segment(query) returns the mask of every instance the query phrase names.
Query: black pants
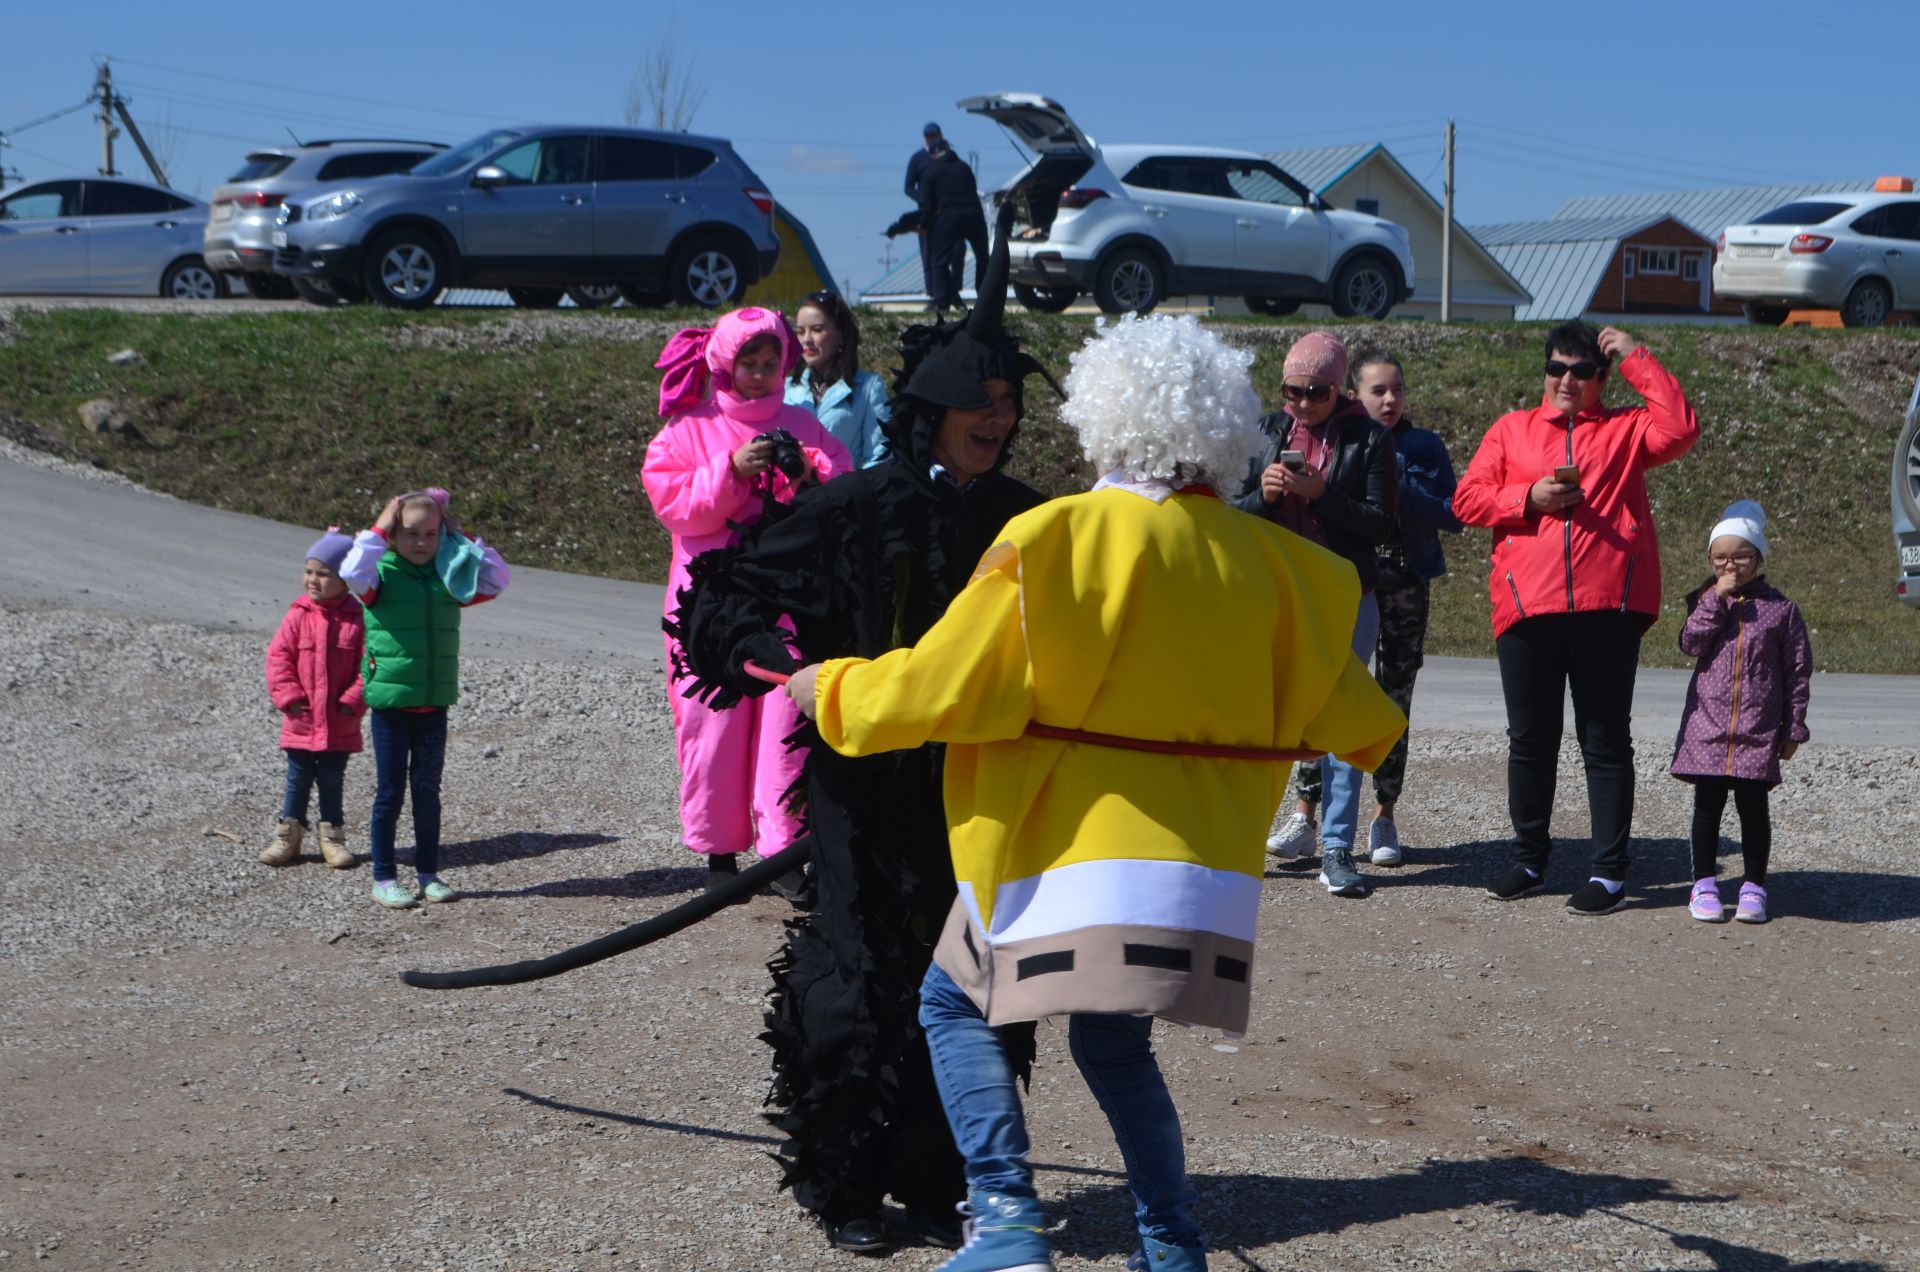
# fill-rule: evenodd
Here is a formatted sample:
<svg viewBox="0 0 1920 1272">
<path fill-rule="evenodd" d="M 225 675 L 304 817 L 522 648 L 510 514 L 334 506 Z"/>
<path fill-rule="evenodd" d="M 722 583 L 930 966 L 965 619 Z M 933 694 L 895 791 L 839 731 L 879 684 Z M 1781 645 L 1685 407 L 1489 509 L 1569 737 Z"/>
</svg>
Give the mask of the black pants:
<svg viewBox="0 0 1920 1272">
<path fill-rule="evenodd" d="M 1380 688 L 1405 712 L 1409 712 L 1416 680 L 1424 661 L 1424 640 L 1429 620 L 1429 583 L 1408 570 L 1402 556 L 1379 556 L 1376 595 L 1380 617 L 1373 673 Z M 1373 775 L 1376 802 L 1391 807 L 1398 803 L 1402 794 L 1410 731 L 1404 732 Z"/>
<path fill-rule="evenodd" d="M 958 211 L 941 213 L 935 222 L 931 233 L 932 281 L 931 299 L 935 308 L 941 310 L 959 306 L 965 273 L 966 251 L 971 246 L 975 259 L 975 287 L 980 285 L 988 255 L 987 229 L 984 217 L 977 209 L 962 209 Z"/>
<path fill-rule="evenodd" d="M 1508 790 L 1517 864 L 1544 873 L 1551 846 L 1550 827 L 1564 717 L 1563 695 L 1571 689 L 1576 734 L 1584 760 L 1594 848 L 1593 875 L 1610 880 L 1625 881 L 1634 792 L 1631 703 L 1644 617 L 1618 610 L 1527 617 L 1507 629 L 1495 642 L 1509 724 Z"/>
<path fill-rule="evenodd" d="M 1691 833 L 1694 880 L 1715 876 L 1721 824 L 1729 792 L 1733 797 L 1740 822 L 1745 881 L 1765 887 L 1771 842 L 1771 826 L 1768 783 L 1751 779 L 1698 777 L 1690 779 L 1696 788 Z"/>
</svg>

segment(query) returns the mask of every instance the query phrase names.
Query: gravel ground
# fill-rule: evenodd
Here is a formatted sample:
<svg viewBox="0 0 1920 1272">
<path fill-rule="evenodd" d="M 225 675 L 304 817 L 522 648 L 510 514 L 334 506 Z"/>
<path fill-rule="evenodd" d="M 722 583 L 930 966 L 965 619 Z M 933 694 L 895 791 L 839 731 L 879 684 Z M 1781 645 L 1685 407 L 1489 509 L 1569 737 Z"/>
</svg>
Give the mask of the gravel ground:
<svg viewBox="0 0 1920 1272">
<path fill-rule="evenodd" d="M 699 874 L 677 844 L 668 709 L 653 672 L 585 664 L 472 660 L 446 769 L 447 875 L 466 895 L 458 905 L 393 914 L 369 903 L 366 872 L 254 864 L 275 812 L 281 769 L 256 636 L 0 603 L 0 745 L 4 991 L 0 998 L 0 1267 L 645 1269 L 878 1266 L 830 1252 L 773 1183 L 758 1012 L 785 905 L 767 896 L 653 948 L 540 985 L 439 995 L 405 989 L 399 970 L 474 965 L 550 950 L 655 912 L 692 891 Z M 1911 750 L 1808 746 L 1778 794 L 1774 924 L 1710 927 L 1685 916 L 1685 790 L 1660 773 L 1663 745 L 1645 746 L 1632 906 L 1598 921 L 1566 916 L 1559 899 L 1581 877 L 1574 847 L 1552 872 L 1553 894 L 1501 906 L 1477 890 L 1500 869 L 1502 739 L 1493 733 L 1418 732 L 1403 823 L 1410 860 L 1364 902 L 1328 898 L 1309 873 L 1275 870 L 1264 901 L 1254 1027 L 1244 1039 L 1163 1027 L 1158 1045 L 1182 1110 L 1215 1268 L 1401 1267 L 1826 1269 L 1916 1267 L 1915 967 L 1920 966 L 1920 771 Z M 1118 1152 L 1049 1025 L 1029 1107 L 1062 1269 L 1121 1266 L 1129 1231 Z M 349 842 L 362 852 L 372 764 L 349 766 Z M 909 1247 L 885 1266 L 932 1269 L 941 1252 Z M 1582 831 L 1584 811 L 1567 803 L 1563 829 Z"/>
</svg>

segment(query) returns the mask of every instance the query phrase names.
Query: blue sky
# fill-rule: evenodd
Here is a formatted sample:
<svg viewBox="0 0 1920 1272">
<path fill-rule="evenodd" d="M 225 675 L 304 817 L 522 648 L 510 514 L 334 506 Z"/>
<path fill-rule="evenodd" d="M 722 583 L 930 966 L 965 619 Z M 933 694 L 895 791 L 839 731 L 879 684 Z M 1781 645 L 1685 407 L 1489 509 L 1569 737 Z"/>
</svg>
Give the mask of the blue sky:
<svg viewBox="0 0 1920 1272">
<path fill-rule="evenodd" d="M 899 185 L 922 122 L 939 119 L 962 154 L 977 153 L 983 184 L 1005 178 L 1022 160 L 996 127 L 952 108 L 959 97 L 1021 89 L 1052 95 L 1098 140 L 1219 144 L 1261 150 L 1380 140 L 1437 191 L 1442 130 L 1450 114 L 1458 125 L 1458 214 L 1466 224 L 1546 217 L 1571 195 L 1920 173 L 1909 60 L 1920 43 L 1920 4 L 1904 1 L 1616 6 L 1527 4 L 1069 3 L 601 3 L 334 3 L 319 7 L 110 1 L 104 5 L 11 4 L 0 49 L 0 131 L 81 101 L 103 53 L 147 132 L 174 138 L 173 184 L 205 196 L 252 145 L 319 135 L 396 136 L 455 141 L 499 122 L 618 122 L 640 50 L 671 18 L 708 92 L 692 130 L 725 136 L 814 233 L 834 274 L 857 290 L 883 273 L 885 225 L 907 206 Z M 86 111 L 18 133 L 0 160 L 27 180 L 91 171 L 99 164 L 99 129 Z M 145 175 L 125 138 L 115 152 L 123 172 Z"/>
</svg>

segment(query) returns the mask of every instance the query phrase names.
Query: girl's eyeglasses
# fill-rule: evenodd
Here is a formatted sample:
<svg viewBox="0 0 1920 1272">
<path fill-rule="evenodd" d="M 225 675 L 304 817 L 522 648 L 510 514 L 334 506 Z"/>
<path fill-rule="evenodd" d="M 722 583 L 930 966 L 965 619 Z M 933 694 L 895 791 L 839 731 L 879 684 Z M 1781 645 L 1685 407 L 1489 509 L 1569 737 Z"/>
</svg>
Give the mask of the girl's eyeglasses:
<svg viewBox="0 0 1920 1272">
<path fill-rule="evenodd" d="M 1285 399 L 1291 402 L 1307 402 L 1317 404 L 1327 402 L 1334 390 L 1334 386 L 1316 383 L 1303 386 L 1283 384 L 1282 393 Z"/>
<path fill-rule="evenodd" d="M 1754 564 L 1758 559 L 1755 554 L 1747 553 L 1730 555 L 1710 555 L 1709 559 L 1712 566 L 1717 569 L 1730 566 L 1737 567 L 1743 567 Z"/>
</svg>

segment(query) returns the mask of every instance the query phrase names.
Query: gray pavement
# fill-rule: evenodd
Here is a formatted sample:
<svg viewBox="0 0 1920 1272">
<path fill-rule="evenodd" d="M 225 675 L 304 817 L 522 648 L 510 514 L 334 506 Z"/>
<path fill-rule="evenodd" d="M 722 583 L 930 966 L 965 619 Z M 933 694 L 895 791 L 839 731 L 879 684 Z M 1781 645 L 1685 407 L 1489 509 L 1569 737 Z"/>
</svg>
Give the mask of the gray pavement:
<svg viewBox="0 0 1920 1272">
<path fill-rule="evenodd" d="M 298 556 L 316 530 L 194 505 L 123 486 L 0 458 L 0 526 L 8 550 L 0 554 L 0 602 L 94 609 L 128 617 L 271 632 L 298 587 Z M 661 587 L 515 566 L 513 589 L 463 630 L 463 646 L 474 654 L 517 661 L 551 660 L 661 666 Z M 1809 723 L 1816 743 L 1856 746 L 1912 746 L 1920 719 L 1920 678 L 1822 673 L 1815 678 Z M 1497 671 L 1491 660 L 1430 656 L 1420 678 L 1412 719 L 1416 727 L 1498 732 L 1506 726 Z M 1642 669 L 1636 685 L 1634 717 L 1643 746 L 1665 746 L 1678 724 L 1687 681 L 1686 671 Z"/>
</svg>

